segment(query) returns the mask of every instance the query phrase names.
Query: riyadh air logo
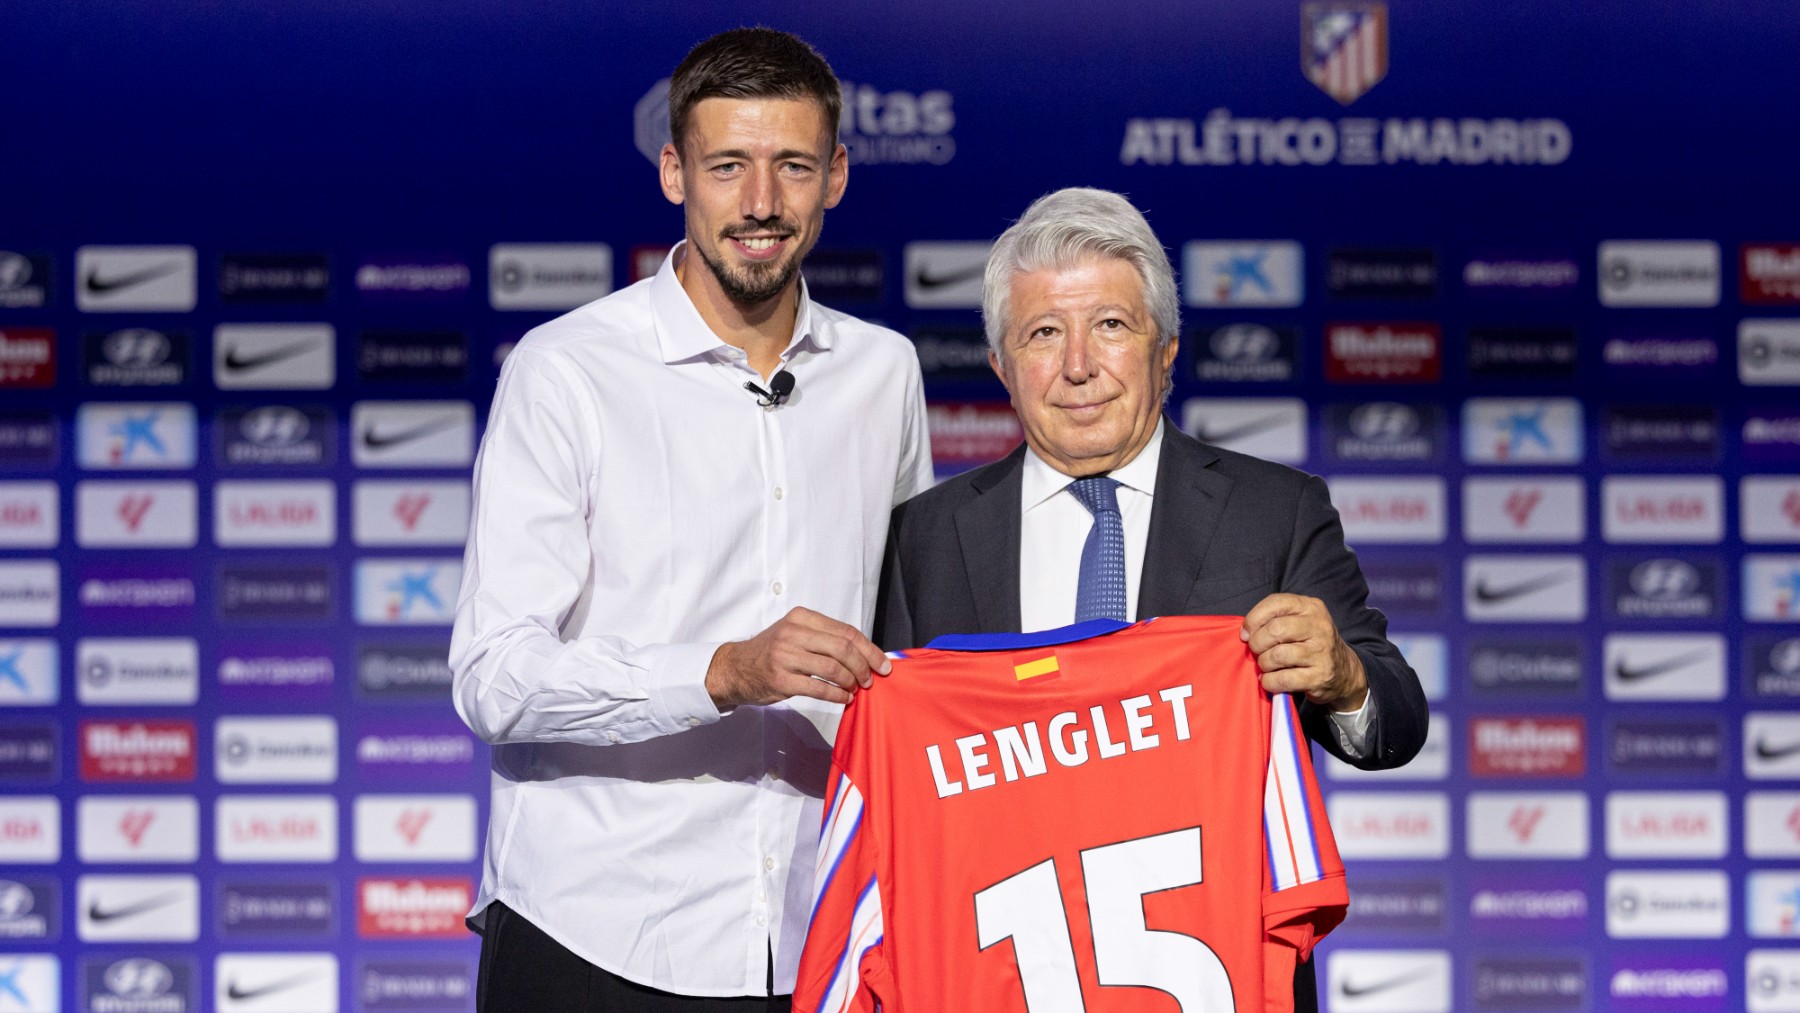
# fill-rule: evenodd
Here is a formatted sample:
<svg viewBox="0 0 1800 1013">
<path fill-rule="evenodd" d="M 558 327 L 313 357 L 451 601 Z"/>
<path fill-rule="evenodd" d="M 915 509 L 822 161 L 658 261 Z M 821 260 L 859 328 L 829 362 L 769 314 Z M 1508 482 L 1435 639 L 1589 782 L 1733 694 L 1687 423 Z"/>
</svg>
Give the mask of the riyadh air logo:
<svg viewBox="0 0 1800 1013">
<path fill-rule="evenodd" d="M 83 468 L 99 470 L 136 469 L 183 469 L 193 467 L 195 460 L 195 421 L 193 404 L 166 401 L 162 403 L 85 403 L 77 410 L 77 422 L 80 464 Z"/>
<path fill-rule="evenodd" d="M 1328 1008 L 1336 1013 L 1448 1013 L 1452 1009 L 1451 958 L 1447 952 L 1435 950 L 1359 950 L 1341 949 L 1331 953 L 1327 959 Z"/>
<path fill-rule="evenodd" d="M 356 572 L 356 612 L 358 621 L 366 625 L 425 625 L 447 624 L 451 621 L 461 580 L 461 562 L 457 560 L 382 559 L 358 561 Z"/>
<path fill-rule="evenodd" d="M 1362 0 L 1337 0 L 1333 2 L 1306 3 L 1302 10 L 1302 68 L 1306 78 L 1343 105 L 1348 105 L 1366 93 L 1384 78 L 1388 69 L 1387 4 Z"/>
<path fill-rule="evenodd" d="M 1465 402 L 1463 419 L 1464 457 L 1469 463 L 1503 465 L 1552 463 L 1567 464 L 1582 461 L 1585 449 L 1582 406 L 1577 400 L 1566 398 L 1533 399 L 1478 398 Z"/>
<path fill-rule="evenodd" d="M 1303 250 L 1300 243 L 1292 241 L 1194 241 L 1184 245 L 1183 296 L 1187 305 L 1195 307 L 1243 307 L 1278 308 L 1299 306 L 1304 300 Z"/>
<path fill-rule="evenodd" d="M 78 248 L 76 255 L 77 286 L 76 299 L 78 309 L 84 312 L 112 312 L 135 311 L 190 312 L 195 308 L 197 289 L 197 261 L 195 248 L 189 246 L 88 246 Z"/>
</svg>

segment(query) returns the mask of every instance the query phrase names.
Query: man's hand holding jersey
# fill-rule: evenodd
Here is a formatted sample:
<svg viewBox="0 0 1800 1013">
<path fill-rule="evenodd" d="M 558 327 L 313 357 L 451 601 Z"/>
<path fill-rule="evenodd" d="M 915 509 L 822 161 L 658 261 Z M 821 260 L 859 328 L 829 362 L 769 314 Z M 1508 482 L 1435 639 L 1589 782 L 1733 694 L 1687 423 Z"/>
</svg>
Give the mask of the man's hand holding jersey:
<svg viewBox="0 0 1800 1013">
<path fill-rule="evenodd" d="M 1279 592 L 1264 598 L 1246 614 L 1241 634 L 1258 661 L 1262 685 L 1268 693 L 1299 693 L 1316 703 L 1341 712 L 1353 712 L 1363 706 L 1369 692 L 1362 661 L 1339 634 L 1333 618 L 1320 598 Z"/>
<path fill-rule="evenodd" d="M 774 624 L 747 640 L 722 644 L 715 653 L 706 673 L 705 687 L 721 712 L 742 705 L 775 703 L 798 695 L 846 705 L 856 690 L 871 684 L 873 674 L 887 675 L 891 666 L 885 655 L 856 628 L 809 609 L 796 607 Z"/>
</svg>

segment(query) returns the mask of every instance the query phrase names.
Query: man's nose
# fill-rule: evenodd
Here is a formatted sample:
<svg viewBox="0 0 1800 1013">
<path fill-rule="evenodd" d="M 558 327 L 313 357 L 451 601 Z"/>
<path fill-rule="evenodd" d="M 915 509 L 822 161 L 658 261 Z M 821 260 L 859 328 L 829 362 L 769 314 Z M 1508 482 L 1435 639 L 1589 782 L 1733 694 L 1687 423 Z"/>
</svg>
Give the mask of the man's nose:
<svg viewBox="0 0 1800 1013">
<path fill-rule="evenodd" d="M 1082 383 L 1093 376 L 1088 334 L 1076 329 L 1067 335 L 1062 350 L 1062 370 L 1064 378 L 1070 383 Z"/>
<path fill-rule="evenodd" d="M 743 194 L 741 212 L 747 218 L 761 221 L 780 216 L 782 212 L 781 195 L 776 182 L 774 170 L 769 168 L 752 168 L 749 173 L 748 183 Z"/>
</svg>

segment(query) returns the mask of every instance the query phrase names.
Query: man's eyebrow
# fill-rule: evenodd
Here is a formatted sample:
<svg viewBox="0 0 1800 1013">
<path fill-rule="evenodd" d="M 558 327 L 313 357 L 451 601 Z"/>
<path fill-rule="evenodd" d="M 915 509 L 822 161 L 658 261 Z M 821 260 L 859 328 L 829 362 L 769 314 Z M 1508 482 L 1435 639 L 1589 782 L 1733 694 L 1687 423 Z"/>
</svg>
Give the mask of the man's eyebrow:
<svg viewBox="0 0 1800 1013">
<path fill-rule="evenodd" d="M 792 161 L 801 160 L 818 164 L 821 160 L 817 153 L 801 149 L 782 149 L 773 155 L 774 161 Z M 703 156 L 704 160 L 731 159 L 750 161 L 755 158 L 748 150 L 738 148 L 710 151 Z"/>
</svg>

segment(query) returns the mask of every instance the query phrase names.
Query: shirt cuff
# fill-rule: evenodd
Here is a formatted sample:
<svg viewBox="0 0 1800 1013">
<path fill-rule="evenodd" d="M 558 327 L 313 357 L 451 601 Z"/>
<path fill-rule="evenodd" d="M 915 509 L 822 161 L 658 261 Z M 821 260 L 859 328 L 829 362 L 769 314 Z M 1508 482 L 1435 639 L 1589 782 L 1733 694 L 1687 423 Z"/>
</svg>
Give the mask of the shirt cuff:
<svg viewBox="0 0 1800 1013">
<path fill-rule="evenodd" d="M 712 659 L 723 642 L 656 645 L 649 649 L 647 669 L 651 678 L 648 697 L 657 727 L 664 734 L 671 734 L 718 721 L 723 716 L 711 699 L 705 685 L 706 675 Z"/>
<path fill-rule="evenodd" d="M 1360 760 L 1370 754 L 1370 730 L 1376 709 L 1374 694 L 1370 693 L 1365 696 L 1364 704 L 1356 710 L 1349 712 L 1330 711 L 1329 715 L 1339 744 L 1347 754 Z"/>
</svg>

